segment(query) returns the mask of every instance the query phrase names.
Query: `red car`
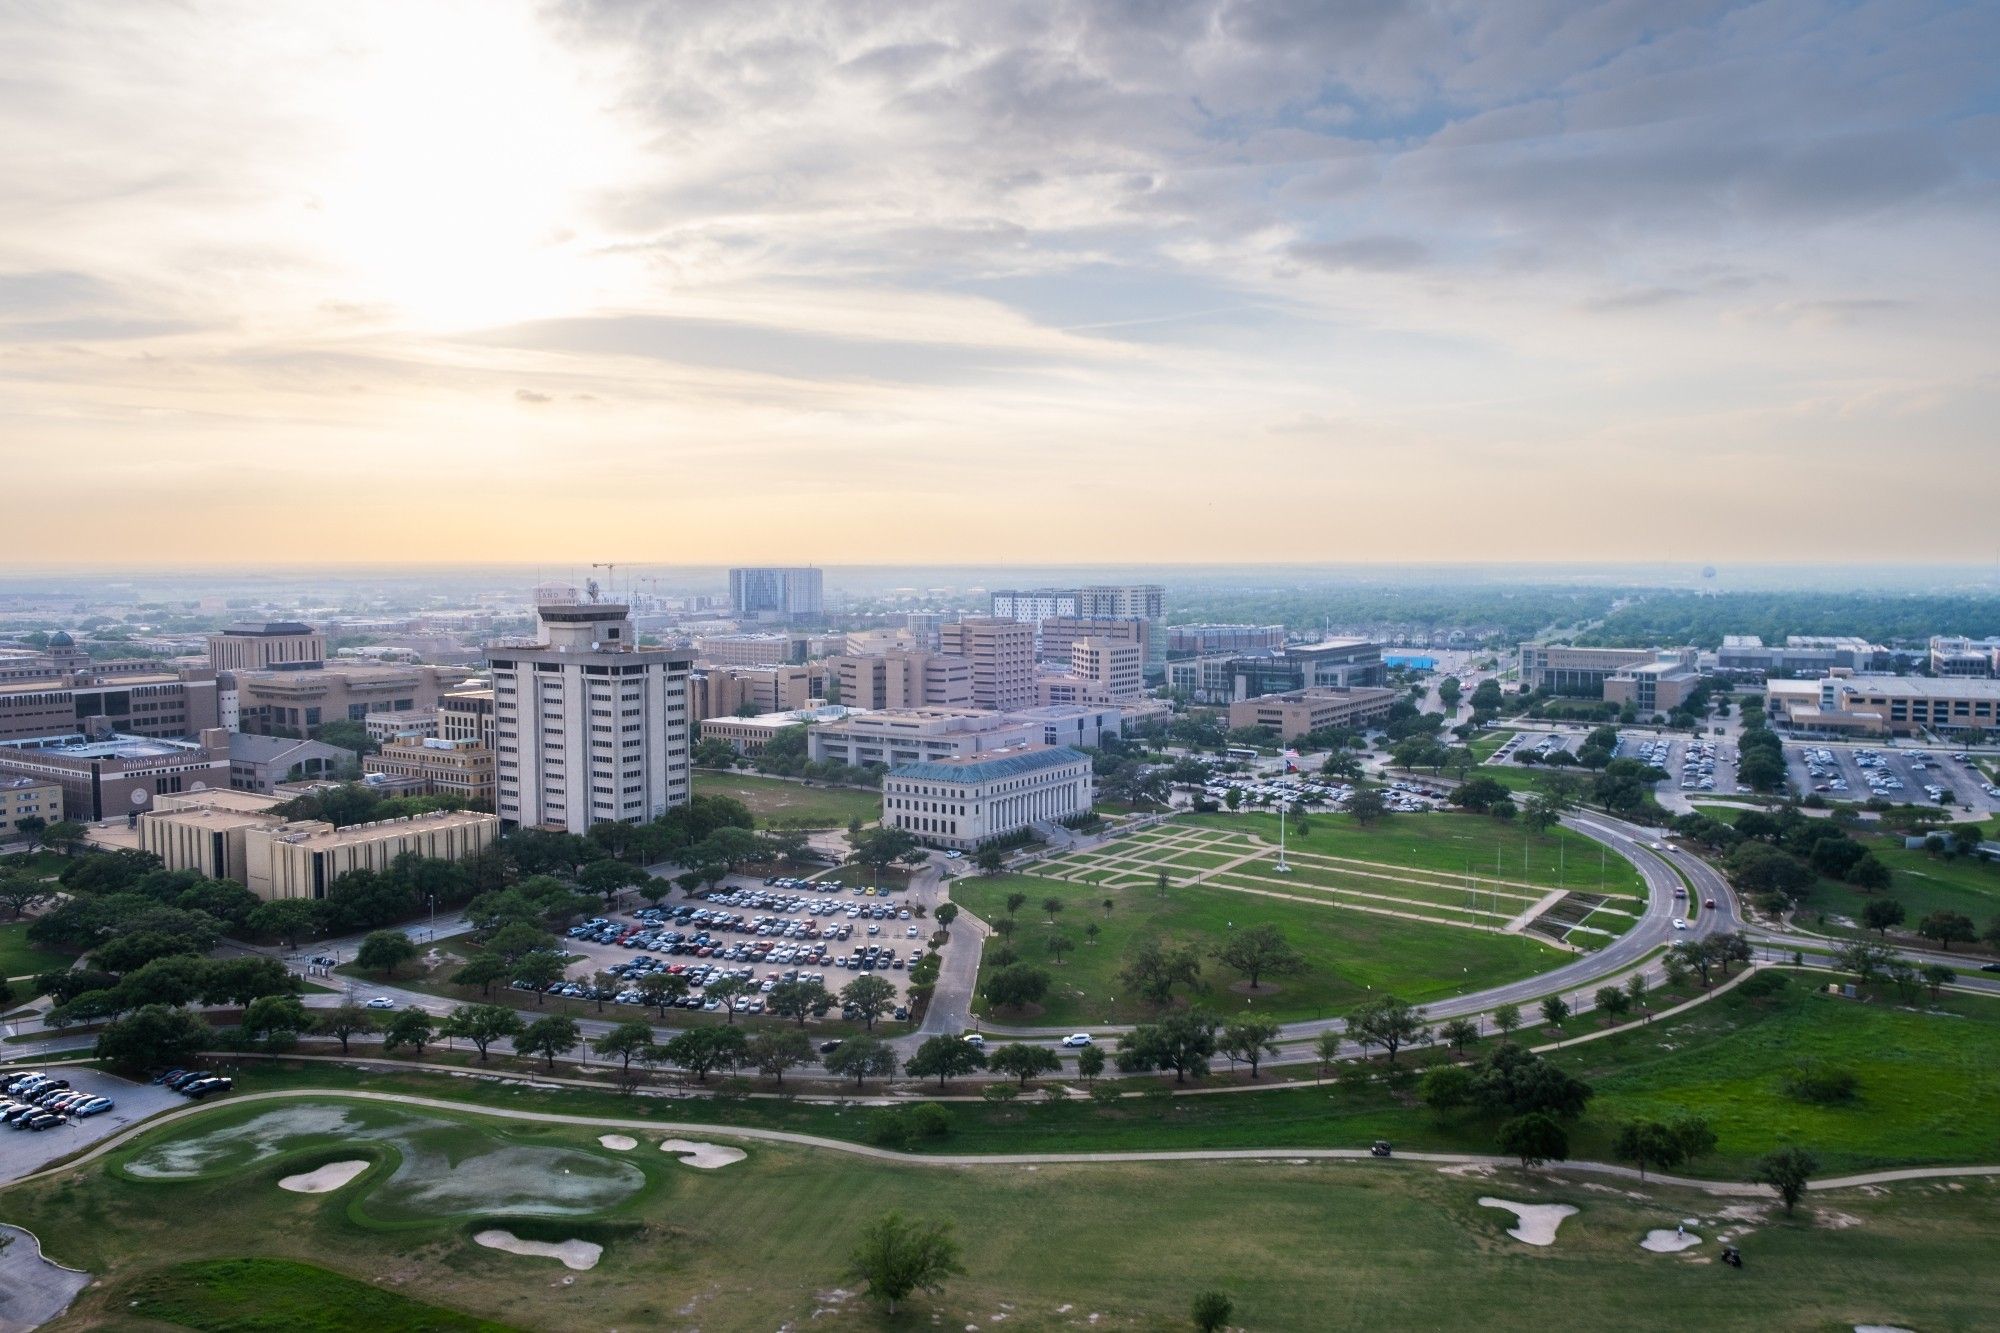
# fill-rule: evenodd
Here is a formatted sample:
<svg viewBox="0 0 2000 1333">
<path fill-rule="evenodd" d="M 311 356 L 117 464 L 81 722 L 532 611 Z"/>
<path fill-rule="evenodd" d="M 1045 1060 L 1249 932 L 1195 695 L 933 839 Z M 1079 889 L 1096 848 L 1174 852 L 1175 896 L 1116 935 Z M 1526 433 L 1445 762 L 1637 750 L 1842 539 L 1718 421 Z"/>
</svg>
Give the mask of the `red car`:
<svg viewBox="0 0 2000 1333">
<path fill-rule="evenodd" d="M 1704 908 L 1712 910 L 1716 908 L 1716 900 L 1707 897 L 1704 901 Z"/>
</svg>

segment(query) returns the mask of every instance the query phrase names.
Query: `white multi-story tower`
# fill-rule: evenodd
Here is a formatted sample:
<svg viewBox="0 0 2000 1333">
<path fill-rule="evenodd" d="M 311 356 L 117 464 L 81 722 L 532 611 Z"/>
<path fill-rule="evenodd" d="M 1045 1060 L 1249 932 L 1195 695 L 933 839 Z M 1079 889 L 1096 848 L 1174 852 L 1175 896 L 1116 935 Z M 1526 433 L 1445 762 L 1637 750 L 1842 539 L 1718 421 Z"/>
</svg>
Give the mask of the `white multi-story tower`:
<svg viewBox="0 0 2000 1333">
<path fill-rule="evenodd" d="M 494 689 L 497 811 L 505 825 L 548 828 L 580 833 L 600 821 L 643 822 L 689 801 L 688 685 L 691 655 L 639 648 L 626 606 L 571 600 L 538 605 L 539 632 L 535 641 L 491 643 L 486 650 Z"/>
</svg>

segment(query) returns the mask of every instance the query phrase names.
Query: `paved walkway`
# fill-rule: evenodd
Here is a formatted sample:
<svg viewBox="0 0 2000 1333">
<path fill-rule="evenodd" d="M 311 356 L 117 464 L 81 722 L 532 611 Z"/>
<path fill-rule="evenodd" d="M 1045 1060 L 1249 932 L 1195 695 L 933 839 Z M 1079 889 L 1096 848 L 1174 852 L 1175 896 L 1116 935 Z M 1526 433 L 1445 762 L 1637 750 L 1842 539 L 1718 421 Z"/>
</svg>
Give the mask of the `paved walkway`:
<svg viewBox="0 0 2000 1333">
<path fill-rule="evenodd" d="M 53 1177 L 83 1166 L 153 1129 L 226 1106 L 305 1099 L 362 1100 L 510 1120 L 608 1130 L 635 1131 L 793 1145 L 908 1166 L 962 1168 L 969 1167 L 1181 1161 L 1193 1162 L 1334 1160 L 1391 1165 L 1398 1162 L 1519 1169 L 1515 1158 L 1476 1154 L 1408 1152 L 1383 1160 L 1364 1148 L 1282 1148 L 1004 1154 L 909 1154 L 857 1143 L 781 1130 L 630 1118 L 582 1116 L 483 1106 L 437 1098 L 367 1091 L 295 1089 L 246 1094 L 218 1103 L 189 1105 L 103 1143 L 71 1161 L 23 1179 L 27 1181 Z M 1548 1164 L 1543 1172 L 1603 1176 L 1638 1183 L 1693 1190 L 1721 1197 L 1775 1198 L 1771 1187 L 1751 1183 L 1705 1180 L 1639 1171 L 1619 1164 L 1580 1161 Z M 1876 1172 L 1809 1183 L 1808 1190 L 1821 1191 L 1916 1180 L 2000 1175 L 2000 1165 L 1969 1165 Z"/>
</svg>

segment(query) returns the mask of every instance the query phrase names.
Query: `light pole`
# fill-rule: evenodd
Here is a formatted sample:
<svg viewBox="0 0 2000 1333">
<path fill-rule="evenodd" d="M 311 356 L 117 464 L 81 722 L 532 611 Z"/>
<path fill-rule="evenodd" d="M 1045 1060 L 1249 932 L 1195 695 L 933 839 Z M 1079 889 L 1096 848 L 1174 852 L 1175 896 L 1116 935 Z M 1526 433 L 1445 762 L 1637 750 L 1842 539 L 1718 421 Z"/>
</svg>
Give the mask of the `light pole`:
<svg viewBox="0 0 2000 1333">
<path fill-rule="evenodd" d="M 1280 847 L 1277 860 L 1272 869 L 1277 873 L 1290 873 L 1291 869 L 1286 859 L 1286 828 L 1285 819 L 1286 811 L 1280 803 Z"/>
</svg>

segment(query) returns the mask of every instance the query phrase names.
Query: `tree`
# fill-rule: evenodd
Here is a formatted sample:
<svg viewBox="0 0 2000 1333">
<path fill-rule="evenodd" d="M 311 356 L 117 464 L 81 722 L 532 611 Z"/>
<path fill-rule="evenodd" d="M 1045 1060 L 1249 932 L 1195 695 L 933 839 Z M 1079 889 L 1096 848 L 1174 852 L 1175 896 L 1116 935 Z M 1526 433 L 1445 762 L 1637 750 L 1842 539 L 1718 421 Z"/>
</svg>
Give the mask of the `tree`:
<svg viewBox="0 0 2000 1333">
<path fill-rule="evenodd" d="M 1658 1121 L 1627 1121 L 1620 1128 L 1614 1141 L 1613 1154 L 1620 1159 L 1635 1162 L 1644 1181 L 1649 1165 L 1660 1168 L 1671 1168 L 1684 1158 L 1684 1149 L 1680 1141 L 1668 1126 Z"/>
<path fill-rule="evenodd" d="M 1107 1062 L 1107 1058 L 1103 1050 L 1094 1045 L 1081 1048 L 1077 1056 L 1077 1074 L 1089 1084 L 1094 1083 L 1095 1078 L 1102 1074 Z"/>
<path fill-rule="evenodd" d="M 545 1015 L 528 1023 L 515 1042 L 517 1052 L 526 1056 L 541 1055 L 545 1057 L 549 1069 L 553 1070 L 556 1058 L 576 1049 L 582 1040 L 580 1028 L 574 1019 L 559 1015 Z"/>
<path fill-rule="evenodd" d="M 514 960 L 511 969 L 515 979 L 527 985 L 535 994 L 537 1007 L 543 1004 L 548 990 L 564 977 L 567 966 L 567 957 L 559 951 L 550 949 L 529 952 Z"/>
<path fill-rule="evenodd" d="M 1679 1150 L 1681 1161 L 1693 1162 L 1714 1152 L 1718 1143 L 1717 1135 L 1704 1117 L 1684 1112 L 1675 1116 L 1667 1122 L 1667 1128 Z"/>
<path fill-rule="evenodd" d="M 278 899 L 264 904 L 251 913 L 245 927 L 254 935 L 265 938 L 277 938 L 288 948 L 296 948 L 299 939 L 314 927 L 316 920 L 312 902 L 304 899 Z"/>
<path fill-rule="evenodd" d="M 1015 891 L 1006 895 L 1005 902 L 1005 909 L 1008 916 L 1013 916 L 1028 902 L 1028 896 L 1025 892 Z"/>
<path fill-rule="evenodd" d="M 719 1068 L 733 1068 L 742 1063 L 748 1053 L 748 1043 L 743 1033 L 731 1027 L 719 1029 L 709 1026 L 690 1028 L 676 1035 L 659 1050 L 667 1061 L 697 1076 L 697 1081 L 704 1082 L 709 1071 Z"/>
<path fill-rule="evenodd" d="M 1492 1014 L 1492 1021 L 1497 1030 L 1504 1036 L 1508 1036 L 1520 1026 L 1521 1018 L 1519 1006 L 1512 1002 L 1505 1002 L 1495 1008 Z"/>
<path fill-rule="evenodd" d="M 1863 985 L 1869 983 L 1886 968 L 1895 956 L 1886 945 L 1857 941 L 1836 947 L 1831 957 L 1837 970 L 1852 972 Z"/>
<path fill-rule="evenodd" d="M 184 1010 L 153 1004 L 108 1024 L 99 1032 L 95 1046 L 95 1056 L 121 1072 L 138 1073 L 150 1068 L 188 1063 L 207 1046 L 213 1035 L 206 1021 Z"/>
<path fill-rule="evenodd" d="M 1522 1115 L 1539 1111 L 1569 1121 L 1581 1116 L 1594 1091 L 1585 1083 L 1536 1054 L 1510 1042 L 1504 1042 L 1487 1053 L 1474 1072 L 1473 1095 L 1488 1113 Z"/>
<path fill-rule="evenodd" d="M 863 1020 L 866 1027 L 871 1033 L 874 1021 L 894 1008 L 896 993 L 895 985 L 882 978 L 864 974 L 848 984 L 841 992 L 840 999 L 843 1010 L 851 1011 Z"/>
<path fill-rule="evenodd" d="M 1629 1008 L 1631 1001 L 1627 992 L 1619 986 L 1604 986 L 1595 991 L 1594 1000 L 1596 1008 L 1615 1023 Z"/>
<path fill-rule="evenodd" d="M 297 1034 L 307 1029 L 311 1021 L 303 1005 L 296 996 L 287 994 L 261 997 L 248 1004 L 238 1026 L 243 1035 L 253 1040 L 275 1041 L 288 1045 Z"/>
<path fill-rule="evenodd" d="M 1419 1085 L 1419 1096 L 1429 1108 L 1441 1118 L 1472 1101 L 1472 1074 L 1464 1068 L 1456 1065 L 1440 1065 L 1426 1072 Z"/>
<path fill-rule="evenodd" d="M 1178 984 L 1195 985 L 1200 977 L 1200 958 L 1191 947 L 1168 948 L 1155 937 L 1147 936 L 1135 943 L 1120 974 L 1121 982 L 1152 1003 L 1162 1005 L 1171 999 L 1173 985 Z"/>
<path fill-rule="evenodd" d="M 1523 823 L 1536 834 L 1544 833 L 1560 821 L 1563 811 L 1562 806 L 1545 793 L 1537 792 L 1529 797 L 1523 808 L 1522 815 Z"/>
<path fill-rule="evenodd" d="M 975 866 L 983 875 L 997 875 L 1005 868 L 1006 855 L 1000 848 L 991 845 L 980 848 L 977 852 L 974 859 Z"/>
<path fill-rule="evenodd" d="M 660 1016 L 664 1019 L 667 1006 L 685 997 L 691 991 L 692 983 L 685 974 L 663 971 L 652 971 L 641 977 L 636 987 L 643 1002 L 656 1008 Z"/>
<path fill-rule="evenodd" d="M 1803 1196 L 1812 1175 L 1819 1168 L 1819 1161 L 1813 1153 L 1801 1147 L 1792 1146 L 1779 1149 L 1766 1155 L 1759 1161 L 1754 1180 L 1772 1187 L 1777 1191 L 1789 1216 Z"/>
<path fill-rule="evenodd" d="M 1569 1147 L 1567 1133 L 1563 1125 L 1551 1115 L 1537 1111 L 1510 1119 L 1499 1127 L 1497 1141 L 1502 1151 L 1519 1158 L 1524 1169 L 1531 1169 L 1546 1162 L 1566 1160 Z"/>
<path fill-rule="evenodd" d="M 342 1055 L 348 1055 L 350 1041 L 353 1036 L 371 1034 L 378 1030 L 378 1025 L 371 1012 L 362 1006 L 349 1002 L 332 1009 L 321 1011 L 314 1019 L 312 1029 L 317 1034 L 334 1036 L 340 1043 Z"/>
<path fill-rule="evenodd" d="M 382 1046 L 385 1053 L 392 1053 L 406 1047 L 411 1048 L 418 1057 L 422 1057 L 425 1047 L 436 1033 L 436 1027 L 429 1014 L 418 1008 L 411 1006 L 396 1012 L 384 1029 Z"/>
<path fill-rule="evenodd" d="M 1041 905 L 1046 915 L 1049 924 L 1054 924 L 1060 912 L 1064 910 L 1066 904 L 1062 898 L 1052 895 L 1044 899 Z"/>
<path fill-rule="evenodd" d="M 1949 951 L 1953 942 L 1970 943 L 1977 939 L 1977 931 L 1972 919 L 1962 913 L 1940 909 L 1929 914 L 1916 926 L 1919 936 L 1938 942 L 1945 951 Z"/>
<path fill-rule="evenodd" d="M 74 857 L 85 844 L 88 832 L 86 826 L 80 822 L 65 819 L 49 823 L 42 832 L 42 840 L 44 845 L 69 857 Z"/>
<path fill-rule="evenodd" d="M 1888 928 L 1901 924 L 1906 918 L 1906 908 L 1896 899 L 1878 898 L 1864 903 L 1860 920 L 1866 928 L 1877 930 L 1879 936 L 1886 938 Z"/>
<path fill-rule="evenodd" d="M 775 1015 L 794 1019 L 802 1028 L 808 1018 L 822 1018 L 830 1011 L 834 998 L 832 994 L 820 981 L 808 980 L 780 981 L 773 989 L 768 998 L 769 1008 Z"/>
<path fill-rule="evenodd" d="M 1262 1058 L 1266 1055 L 1277 1055 L 1279 1050 L 1276 1040 L 1282 1030 L 1277 1023 L 1259 1019 L 1249 1019 L 1225 1025 L 1219 1036 L 1218 1048 L 1233 1064 L 1239 1060 L 1249 1064 L 1253 1080 L 1258 1077 Z"/>
<path fill-rule="evenodd" d="M 941 1034 L 925 1039 L 904 1065 L 904 1072 L 913 1078 L 937 1077 L 939 1089 L 944 1088 L 947 1079 L 969 1074 L 986 1066 L 988 1060 L 980 1047 L 955 1035 Z"/>
<path fill-rule="evenodd" d="M 1075 944 L 1074 938 L 1062 931 L 1052 931 L 1044 944 L 1051 957 L 1060 963 L 1063 954 L 1073 949 Z"/>
<path fill-rule="evenodd" d="M 773 1077 L 781 1087 L 785 1070 L 809 1063 L 813 1057 L 812 1043 L 805 1033 L 796 1029 L 766 1029 L 753 1034 L 749 1039 L 746 1051 L 748 1062 L 760 1072 Z"/>
<path fill-rule="evenodd" d="M 935 910 L 934 917 L 940 928 L 948 932 L 959 913 L 959 907 L 954 903 L 948 901 L 939 905 Z"/>
<path fill-rule="evenodd" d="M 620 1059 L 622 1070 L 629 1071 L 632 1060 L 653 1044 L 653 1032 L 647 1024 L 634 1020 L 620 1023 L 593 1041 L 592 1048 L 601 1057 Z"/>
<path fill-rule="evenodd" d="M 988 1067 L 993 1070 L 1017 1076 L 1019 1085 L 1024 1088 L 1030 1079 L 1041 1074 L 1052 1072 L 1060 1068 L 1060 1060 L 1054 1051 L 1044 1046 L 1028 1043 L 1014 1043 L 1002 1047 L 988 1056 Z"/>
<path fill-rule="evenodd" d="M 1046 971 L 1026 964 L 1015 964 L 1003 967 L 989 976 L 981 990 L 989 1002 L 997 1008 L 1020 1008 L 1039 1002 L 1048 991 L 1052 979 Z"/>
<path fill-rule="evenodd" d="M 1571 1014 L 1571 1007 L 1560 995 L 1551 995 L 1541 1002 L 1541 1011 L 1545 1023 L 1550 1027 L 1559 1029 Z"/>
<path fill-rule="evenodd" d="M 1196 1329 L 1203 1333 L 1215 1333 L 1226 1328 L 1233 1313 L 1233 1304 L 1229 1297 L 1221 1292 L 1211 1290 L 1199 1293 L 1194 1297 L 1190 1307 L 1190 1318 Z"/>
<path fill-rule="evenodd" d="M 900 1302 L 918 1289 L 934 1295 L 940 1292 L 947 1277 L 965 1273 L 950 1222 L 919 1223 L 907 1220 L 894 1210 L 865 1226 L 849 1259 L 848 1276 L 866 1284 L 871 1295 L 885 1303 L 892 1315 Z"/>
<path fill-rule="evenodd" d="M 751 983 L 742 977 L 734 976 L 724 976 L 707 983 L 704 992 L 708 1000 L 719 1001 L 727 1023 L 732 1026 L 736 1010 L 735 1000 L 751 988 Z"/>
<path fill-rule="evenodd" d="M 1415 1040 L 1426 1030 L 1422 1012 L 1392 995 L 1384 995 L 1369 1002 L 1350 1016 L 1347 1025 L 1348 1035 L 1365 1049 L 1370 1046 L 1382 1046 L 1393 1064 L 1400 1048 Z"/>
<path fill-rule="evenodd" d="M 1871 851 L 1865 854 L 1849 868 L 1846 877 L 1848 882 L 1864 892 L 1876 892 L 1890 887 L 1893 882 L 1893 876 L 1887 865 L 1882 862 Z"/>
<path fill-rule="evenodd" d="M 1480 1034 L 1477 1024 L 1465 1018 L 1453 1018 L 1442 1023 L 1438 1029 L 1438 1036 L 1457 1053 L 1461 1054 L 1470 1043 L 1477 1040 Z"/>
<path fill-rule="evenodd" d="M 393 930 L 378 930 L 365 937 L 356 953 L 355 964 L 362 969 L 394 976 L 398 967 L 415 959 L 421 953 L 418 947 L 404 932 Z"/>
<path fill-rule="evenodd" d="M 1215 952 L 1215 958 L 1226 966 L 1244 975 L 1252 989 L 1259 989 L 1261 975 L 1287 975 L 1302 971 L 1306 965 L 1304 956 L 1286 940 L 1277 926 L 1268 922 L 1231 931 Z"/>
<path fill-rule="evenodd" d="M 1952 983 L 1956 978 L 1956 973 L 1951 967 L 1940 964 L 1930 964 L 1923 967 L 1920 974 L 1923 982 L 1930 990 L 1933 1000 L 1938 1000 L 1942 986 Z"/>
<path fill-rule="evenodd" d="M 47 882 L 26 874 L 11 872 L 0 872 L 0 905 L 9 908 L 11 918 L 18 920 L 30 909 L 46 901 L 52 901 L 55 896 Z"/>
<path fill-rule="evenodd" d="M 522 1031 L 522 1020 L 514 1010 L 499 1005 L 476 1004 L 456 1006 L 446 1017 L 439 1030 L 441 1034 L 450 1037 L 462 1037 L 472 1042 L 482 1063 L 487 1060 L 489 1046 L 495 1041 L 516 1036 Z"/>
<path fill-rule="evenodd" d="M 1198 1010 L 1167 1015 L 1157 1023 L 1139 1026 L 1119 1039 L 1117 1062 L 1121 1071 L 1129 1073 L 1161 1069 L 1173 1069 L 1177 1083 L 1184 1083 L 1190 1074 L 1199 1079 L 1208 1073 L 1208 1062 L 1216 1050 L 1217 1021 L 1205 1012 Z"/>
<path fill-rule="evenodd" d="M 1366 827 L 1378 822 L 1388 814 L 1388 809 L 1379 791 L 1374 788 L 1358 788 L 1348 797 L 1347 812 L 1357 824 Z"/>
<path fill-rule="evenodd" d="M 891 1078 L 896 1072 L 898 1063 L 893 1051 L 881 1040 L 867 1036 L 848 1039 L 826 1057 L 824 1063 L 829 1072 L 837 1077 L 853 1076 L 859 1088 L 868 1077 Z"/>
<path fill-rule="evenodd" d="M 1625 985 L 1625 990 L 1630 1004 L 1637 1007 L 1644 1013 L 1648 988 L 1646 980 L 1642 974 L 1635 972 L 1628 979 Z"/>
<path fill-rule="evenodd" d="M 1342 1038 L 1338 1032 L 1328 1030 L 1320 1033 L 1315 1041 L 1315 1053 L 1317 1065 L 1316 1080 L 1323 1079 L 1326 1071 L 1335 1065 L 1339 1059 Z"/>
<path fill-rule="evenodd" d="M 511 969 L 508 961 L 494 954 L 482 952 L 468 960 L 465 965 L 455 970 L 448 979 L 452 985 L 465 987 L 479 986 L 482 996 L 490 994 L 492 986 L 497 982 L 508 979 Z"/>
</svg>

